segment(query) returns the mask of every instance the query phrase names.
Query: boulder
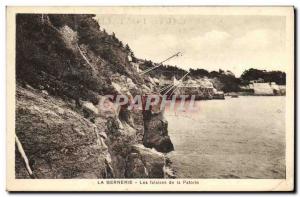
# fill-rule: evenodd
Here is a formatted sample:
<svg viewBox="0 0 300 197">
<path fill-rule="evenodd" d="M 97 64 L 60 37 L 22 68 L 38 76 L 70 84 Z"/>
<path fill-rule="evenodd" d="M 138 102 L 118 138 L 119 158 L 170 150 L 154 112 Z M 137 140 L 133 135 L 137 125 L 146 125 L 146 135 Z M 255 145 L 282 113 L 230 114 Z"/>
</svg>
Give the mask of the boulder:
<svg viewBox="0 0 300 197">
<path fill-rule="evenodd" d="M 160 81 L 156 78 L 153 78 L 153 81 L 157 84 L 155 85 L 159 85 Z"/>
<path fill-rule="evenodd" d="M 147 148 L 142 145 L 132 145 L 131 148 L 129 155 L 128 153 L 127 161 L 127 165 L 126 169 L 125 174 L 127 178 L 164 178 L 164 172 L 165 160 L 164 155 L 152 149 Z"/>
<path fill-rule="evenodd" d="M 97 114 L 98 116 L 98 108 L 93 105 L 93 103 L 89 102 L 83 102 L 82 107 L 84 111 L 90 115 L 96 116 Z"/>
<path fill-rule="evenodd" d="M 128 88 L 131 89 L 137 89 L 136 83 L 135 85 L 132 80 L 133 79 L 128 78 L 126 80 Z"/>
</svg>

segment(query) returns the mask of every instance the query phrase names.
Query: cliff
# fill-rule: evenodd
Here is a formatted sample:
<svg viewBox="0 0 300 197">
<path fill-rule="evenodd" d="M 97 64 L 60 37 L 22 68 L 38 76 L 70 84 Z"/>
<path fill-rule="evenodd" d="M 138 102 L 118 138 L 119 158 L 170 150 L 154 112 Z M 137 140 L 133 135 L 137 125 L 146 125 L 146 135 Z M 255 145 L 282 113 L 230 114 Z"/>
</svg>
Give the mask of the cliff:
<svg viewBox="0 0 300 197">
<path fill-rule="evenodd" d="M 130 49 L 126 46 L 113 35 L 108 35 L 105 31 L 101 31 L 98 23 L 94 20 L 93 15 L 57 15 L 35 14 L 18 14 L 16 20 L 17 24 L 16 37 L 16 75 L 17 79 L 16 90 L 16 139 L 18 139 L 16 149 L 16 178 L 160 178 L 166 177 L 165 167 L 166 163 L 164 155 L 159 152 L 168 152 L 174 149 L 167 130 L 167 122 L 163 119 L 163 111 L 156 112 L 140 110 L 129 111 L 124 106 L 117 106 L 107 109 L 102 108 L 99 102 L 104 95 L 125 95 L 132 96 L 140 94 L 144 95 L 150 93 L 150 88 L 145 83 L 144 79 L 139 76 L 133 64 L 129 61 Z M 109 105 L 114 105 L 113 100 L 106 100 Z"/>
<path fill-rule="evenodd" d="M 278 85 L 274 82 L 268 82 L 266 83 L 262 82 L 256 83 L 258 82 L 251 82 L 250 84 L 245 86 L 241 86 L 241 88 L 244 92 L 248 92 L 252 94 L 250 95 L 265 96 L 282 96 L 286 94 L 286 89 L 285 85 Z"/>
</svg>

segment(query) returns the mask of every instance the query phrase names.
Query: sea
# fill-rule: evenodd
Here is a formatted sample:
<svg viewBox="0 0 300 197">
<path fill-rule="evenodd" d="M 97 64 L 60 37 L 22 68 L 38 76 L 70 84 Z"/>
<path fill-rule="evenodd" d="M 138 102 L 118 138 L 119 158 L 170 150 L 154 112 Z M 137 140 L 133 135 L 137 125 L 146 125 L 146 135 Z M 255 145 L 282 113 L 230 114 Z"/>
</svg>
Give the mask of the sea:
<svg viewBox="0 0 300 197">
<path fill-rule="evenodd" d="M 233 179 L 237 178 L 250 179 L 278 179 L 285 178 L 285 108 L 286 96 L 239 96 L 238 98 L 226 97 L 225 100 L 208 100 L 194 101 L 198 109 L 194 112 L 184 111 L 178 112 L 171 110 L 166 110 L 165 117 L 168 121 L 168 127 L 169 135 L 173 143 L 175 150 L 167 154 L 171 162 L 171 166 L 177 178 L 223 178 Z"/>
</svg>

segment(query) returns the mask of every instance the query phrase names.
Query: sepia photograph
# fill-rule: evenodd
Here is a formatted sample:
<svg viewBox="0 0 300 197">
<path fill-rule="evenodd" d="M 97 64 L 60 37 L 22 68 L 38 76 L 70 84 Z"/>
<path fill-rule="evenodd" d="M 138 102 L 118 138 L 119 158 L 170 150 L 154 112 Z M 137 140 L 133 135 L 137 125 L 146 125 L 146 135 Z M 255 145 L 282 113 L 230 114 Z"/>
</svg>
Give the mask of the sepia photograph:
<svg viewBox="0 0 300 197">
<path fill-rule="evenodd" d="M 7 189 L 11 191 L 201 191 L 293 191 L 294 162 L 294 8 L 290 6 L 280 7 L 157 7 L 7 7 L 7 96 L 8 104 L 7 151 Z"/>
</svg>

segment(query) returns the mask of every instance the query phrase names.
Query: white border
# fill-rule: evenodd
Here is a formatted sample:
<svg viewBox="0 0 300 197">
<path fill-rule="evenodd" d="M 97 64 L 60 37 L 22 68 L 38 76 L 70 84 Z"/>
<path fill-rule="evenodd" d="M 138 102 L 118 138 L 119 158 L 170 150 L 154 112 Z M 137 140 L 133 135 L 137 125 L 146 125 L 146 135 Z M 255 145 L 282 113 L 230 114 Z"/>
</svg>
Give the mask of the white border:
<svg viewBox="0 0 300 197">
<path fill-rule="evenodd" d="M 239 4 L 240 5 L 256 5 L 260 4 L 264 5 L 268 4 L 277 5 L 292 5 L 294 4 L 299 5 L 298 1 L 261 1 L 257 2 L 251 1 L 243 1 L 243 3 L 240 1 L 222 2 L 224 1 L 202 1 L 201 4 L 214 5 L 218 4 L 219 5 L 235 5 Z M 80 3 L 74 3 L 73 1 L 56 0 L 49 2 L 42 2 L 38 1 L 37 4 L 33 1 L 27 1 L 26 4 L 27 5 L 81 5 Z M 111 1 L 108 3 L 100 3 L 103 5 L 118 5 L 123 4 L 121 5 L 128 4 L 126 5 L 133 4 L 141 4 L 141 1 L 127 1 L 125 4 L 124 1 Z M 164 1 L 163 5 L 169 4 L 176 5 L 174 4 L 181 5 L 185 5 L 190 4 L 195 5 L 200 3 L 193 1 Z M 1 35 L 1 39 L 2 45 L 0 62 L 1 60 L 2 65 L 5 65 L 4 61 L 5 57 L 5 50 L 4 48 L 5 38 L 2 30 Z M 2 66 L 0 72 L 2 76 L 0 76 L 1 80 L 3 80 L 0 87 L 0 90 L 5 90 L 5 67 Z M 5 1 L 0 3 L 2 4 L 1 11 L 1 24 L 5 25 L 5 21 L 3 16 L 5 12 L 3 5 L 7 5 Z M 4 132 L 5 130 L 5 113 L 6 112 L 2 111 L 1 116 L 1 127 Z M 1 105 L 2 109 L 5 109 L 5 92 L 1 91 L 2 96 L 0 102 L 1 100 Z M 23 1 L 17 1 L 13 0 L 8 3 L 10 5 L 25 5 Z M 154 1 L 147 1 L 142 4 L 154 4 L 158 5 L 163 3 L 162 2 Z M 85 0 L 85 5 L 92 5 L 99 4 L 98 2 Z M 1 154 L 2 163 L 4 163 L 5 155 L 6 154 Z M 3 153 L 5 149 L 3 147 L 2 152 Z M 5 173 L 2 172 L 5 178 Z M 5 143 L 2 144 L 5 146 Z M 4 137 L 1 139 L 5 139 Z M 4 29 L 6 28 L 1 28 Z"/>
</svg>

